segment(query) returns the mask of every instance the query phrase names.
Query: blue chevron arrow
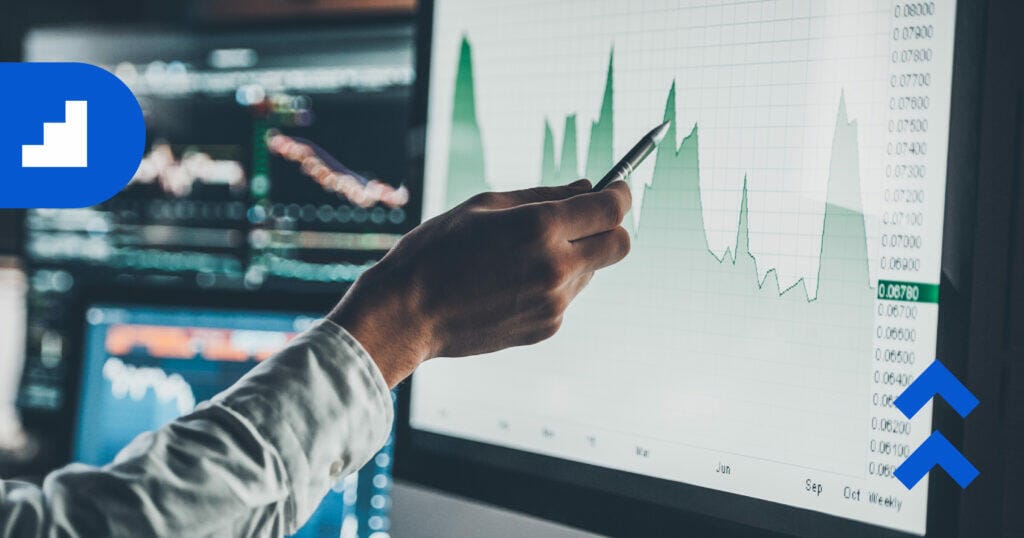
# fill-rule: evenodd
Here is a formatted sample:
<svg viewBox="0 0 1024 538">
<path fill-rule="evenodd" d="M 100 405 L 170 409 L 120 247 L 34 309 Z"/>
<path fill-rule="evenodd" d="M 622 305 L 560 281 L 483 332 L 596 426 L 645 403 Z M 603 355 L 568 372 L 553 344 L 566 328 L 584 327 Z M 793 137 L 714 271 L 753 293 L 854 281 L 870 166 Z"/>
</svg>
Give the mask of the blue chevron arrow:
<svg viewBox="0 0 1024 538">
<path fill-rule="evenodd" d="M 933 467 L 937 465 L 943 468 L 949 476 L 957 482 L 961 488 L 965 488 L 978 476 L 979 472 L 940 432 L 936 431 L 894 471 L 894 476 L 909 489 L 913 488 Z"/>
<path fill-rule="evenodd" d="M 911 418 L 936 395 L 943 397 L 961 417 L 965 417 L 978 405 L 979 401 L 940 361 L 935 360 L 923 373 L 914 380 L 893 403 L 907 418 Z"/>
</svg>

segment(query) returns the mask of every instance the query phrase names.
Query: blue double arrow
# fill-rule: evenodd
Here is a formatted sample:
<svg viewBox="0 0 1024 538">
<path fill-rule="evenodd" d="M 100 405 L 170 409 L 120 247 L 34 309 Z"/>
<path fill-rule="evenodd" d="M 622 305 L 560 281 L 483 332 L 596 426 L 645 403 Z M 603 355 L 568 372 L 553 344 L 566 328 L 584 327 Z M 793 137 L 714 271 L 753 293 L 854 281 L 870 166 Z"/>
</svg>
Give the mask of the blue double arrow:
<svg viewBox="0 0 1024 538">
<path fill-rule="evenodd" d="M 966 417 L 980 402 L 940 361 L 936 360 L 894 401 L 895 405 L 909 420 L 935 396 L 942 396 L 961 417 Z M 962 488 L 966 488 L 980 473 L 940 432 L 936 431 L 894 471 L 894 475 L 909 489 L 913 488 L 936 464 L 943 468 Z"/>
</svg>

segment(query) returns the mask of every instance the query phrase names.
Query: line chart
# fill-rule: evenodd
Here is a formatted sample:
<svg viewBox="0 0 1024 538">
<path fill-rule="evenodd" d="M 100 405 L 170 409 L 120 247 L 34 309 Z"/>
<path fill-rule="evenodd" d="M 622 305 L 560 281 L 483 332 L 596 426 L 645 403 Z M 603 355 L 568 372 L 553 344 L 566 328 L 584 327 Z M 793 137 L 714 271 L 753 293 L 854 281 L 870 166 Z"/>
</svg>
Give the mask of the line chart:
<svg viewBox="0 0 1024 538">
<path fill-rule="evenodd" d="M 426 365 L 415 374 L 410 421 L 415 429 L 701 486 L 922 534 L 927 512 L 926 487 L 907 492 L 891 474 L 928 429 L 930 409 L 908 421 L 893 410 L 892 400 L 934 355 L 954 12 L 950 5 L 785 0 L 709 3 L 695 0 L 616 2 L 510 0 L 499 14 L 470 0 L 439 0 L 434 6 L 423 213 L 429 218 L 481 191 L 564 184 L 581 177 L 599 178 L 650 127 L 669 120 L 671 128 L 660 148 L 630 179 L 634 204 L 624 223 L 634 243 L 624 262 L 600 272 L 569 309 L 559 335 L 534 347 L 506 350 L 485 361 L 441 361 Z M 807 480 L 833 493 L 809 499 L 804 488 Z M 844 488 L 865 492 L 854 502 L 842 496 Z"/>
</svg>

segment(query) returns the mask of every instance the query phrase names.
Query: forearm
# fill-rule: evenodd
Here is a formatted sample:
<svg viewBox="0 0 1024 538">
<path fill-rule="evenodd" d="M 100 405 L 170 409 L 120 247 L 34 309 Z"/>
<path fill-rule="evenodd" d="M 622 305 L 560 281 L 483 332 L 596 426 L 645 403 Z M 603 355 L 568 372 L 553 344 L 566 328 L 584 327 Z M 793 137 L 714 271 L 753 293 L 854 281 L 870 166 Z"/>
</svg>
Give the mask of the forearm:
<svg viewBox="0 0 1024 538">
<path fill-rule="evenodd" d="M 361 467 L 386 440 L 393 418 L 390 394 L 377 369 L 358 343 L 336 325 L 325 323 L 311 330 L 209 403 L 158 431 L 140 436 L 120 454 L 114 464 L 100 469 L 72 465 L 47 477 L 42 490 L 23 484 L 0 485 L 0 536 L 51 536 L 147 535 L 216 536 L 230 535 L 275 536 L 295 531 L 314 510 L 333 481 Z"/>
</svg>

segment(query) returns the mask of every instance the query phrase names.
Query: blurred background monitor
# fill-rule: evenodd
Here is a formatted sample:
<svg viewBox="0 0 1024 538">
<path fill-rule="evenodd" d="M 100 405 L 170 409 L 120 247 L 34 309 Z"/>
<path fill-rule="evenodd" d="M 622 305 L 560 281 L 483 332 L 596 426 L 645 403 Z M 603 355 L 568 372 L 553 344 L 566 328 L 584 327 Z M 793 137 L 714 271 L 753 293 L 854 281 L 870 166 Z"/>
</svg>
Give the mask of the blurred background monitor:
<svg viewBox="0 0 1024 538">
<path fill-rule="evenodd" d="M 87 210 L 29 211 L 25 251 L 36 262 L 103 268 L 106 273 L 135 272 L 158 273 L 203 286 L 290 287 L 351 281 L 365 266 L 393 244 L 418 218 L 402 159 L 407 116 L 408 88 L 413 79 L 411 33 L 406 27 L 392 26 L 374 29 L 328 30 L 304 29 L 218 33 L 94 28 L 31 31 L 25 45 L 28 61 L 87 61 L 113 72 L 129 86 L 142 104 L 148 129 L 148 150 L 132 183 L 111 200 Z"/>
<path fill-rule="evenodd" d="M 239 306 L 260 308 L 273 293 L 285 297 L 282 306 L 303 306 L 304 297 L 337 297 L 420 219 L 420 186 L 408 179 L 405 147 L 413 69 L 413 32 L 409 21 L 388 20 L 370 24 L 306 23 L 220 28 L 193 25 L 175 29 L 99 25 L 34 28 L 27 33 L 23 48 L 26 61 L 87 61 L 115 73 L 141 102 L 147 125 L 147 151 L 132 184 L 110 200 L 87 209 L 27 211 L 21 241 L 28 272 L 27 348 L 18 405 L 40 452 L 26 472 L 41 473 L 66 461 L 72 422 L 70 392 L 76 385 L 80 290 L 97 286 L 120 290 L 143 286 L 180 293 L 227 291 L 243 295 Z"/>
<path fill-rule="evenodd" d="M 97 304 L 87 307 L 83 359 L 73 451 L 74 461 L 94 465 L 111 463 L 118 452 L 140 433 L 153 430 L 185 414 L 234 383 L 258 363 L 272 356 L 317 319 L 317 315 L 277 312 L 170 308 L 165 306 Z M 362 470 L 337 482 L 312 517 L 295 537 L 383 538 L 390 528 L 391 440 Z"/>
</svg>

